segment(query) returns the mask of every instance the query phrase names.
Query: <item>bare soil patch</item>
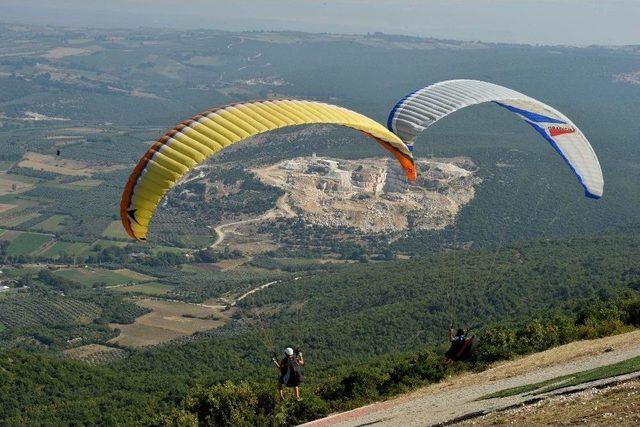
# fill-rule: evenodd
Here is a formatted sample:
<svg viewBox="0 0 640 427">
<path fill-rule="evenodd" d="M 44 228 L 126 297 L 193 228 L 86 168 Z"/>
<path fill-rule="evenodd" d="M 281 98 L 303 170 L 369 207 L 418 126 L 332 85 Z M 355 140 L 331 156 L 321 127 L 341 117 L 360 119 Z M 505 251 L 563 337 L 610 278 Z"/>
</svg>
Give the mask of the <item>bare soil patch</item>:
<svg viewBox="0 0 640 427">
<path fill-rule="evenodd" d="M 56 156 L 31 152 L 27 152 L 17 166 L 21 167 L 50 172 L 62 175 L 73 176 L 81 176 L 88 177 L 97 172 L 101 172 L 112 171 L 125 167 L 121 165 L 91 164 L 71 159 L 64 158 L 63 156 Z"/>
<path fill-rule="evenodd" d="M 192 263 L 191 266 L 192 267 L 199 270 L 206 271 L 220 271 L 221 269 L 220 267 L 215 264 L 209 263 Z"/>
<path fill-rule="evenodd" d="M 0 195 L 15 194 L 21 193 L 26 191 L 34 187 L 32 183 L 21 180 L 11 176 L 11 175 L 4 173 L 0 173 Z M 0 212 L 3 211 L 1 206 L 8 206 L 6 205 L 0 205 Z"/>
<path fill-rule="evenodd" d="M 9 204 L 1 204 L 0 202 L 0 213 L 5 212 L 18 206 L 15 205 Z"/>
<path fill-rule="evenodd" d="M 57 47 L 48 51 L 46 54 L 42 55 L 44 58 L 51 59 L 59 59 L 70 56 L 74 56 L 86 54 L 90 53 L 91 51 L 87 49 L 79 48 L 61 47 Z"/>
<path fill-rule="evenodd" d="M 21 167 L 50 172 L 63 175 L 78 176 L 90 176 L 91 172 L 88 168 L 87 164 L 79 161 L 62 158 L 55 156 L 31 152 L 27 152 L 18 164 L 19 167 Z"/>
<path fill-rule="evenodd" d="M 139 305 L 150 309 L 153 311 L 138 318 L 132 325 L 110 324 L 111 327 L 120 329 L 120 335 L 110 341 L 124 346 L 139 347 L 159 344 L 183 336 L 190 335 L 196 332 L 212 329 L 222 326 L 228 322 L 229 311 L 223 312 L 223 306 L 205 306 L 175 301 L 148 299 L 143 299 L 135 302 Z"/>
</svg>

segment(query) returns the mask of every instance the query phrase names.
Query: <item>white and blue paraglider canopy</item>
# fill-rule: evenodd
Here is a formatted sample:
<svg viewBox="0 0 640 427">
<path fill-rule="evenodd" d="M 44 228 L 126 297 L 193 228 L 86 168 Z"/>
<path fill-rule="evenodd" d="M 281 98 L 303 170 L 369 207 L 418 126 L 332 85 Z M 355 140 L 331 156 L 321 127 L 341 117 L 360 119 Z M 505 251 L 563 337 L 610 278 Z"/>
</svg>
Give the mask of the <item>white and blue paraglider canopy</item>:
<svg viewBox="0 0 640 427">
<path fill-rule="evenodd" d="M 496 84 L 474 80 L 450 80 L 437 83 L 418 90 L 401 99 L 393 108 L 389 116 L 387 126 L 412 149 L 417 136 L 435 122 L 460 109 L 469 106 L 487 102 L 493 102 L 518 115 L 544 137 L 565 161 L 584 189 L 587 197 L 599 198 L 603 195 L 604 180 L 598 159 L 588 140 L 576 125 L 563 114 L 549 106 L 524 94 Z"/>
</svg>

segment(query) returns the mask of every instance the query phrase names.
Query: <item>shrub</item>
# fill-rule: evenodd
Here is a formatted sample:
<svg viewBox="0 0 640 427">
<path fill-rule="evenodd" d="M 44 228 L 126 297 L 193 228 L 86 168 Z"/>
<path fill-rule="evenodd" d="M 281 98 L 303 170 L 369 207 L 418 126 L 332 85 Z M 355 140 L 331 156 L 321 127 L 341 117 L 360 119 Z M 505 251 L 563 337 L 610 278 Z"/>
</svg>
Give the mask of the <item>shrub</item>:
<svg viewBox="0 0 640 427">
<path fill-rule="evenodd" d="M 297 425 L 309 421 L 327 416 L 330 412 L 330 408 L 327 402 L 326 402 L 319 397 L 314 395 L 306 396 L 300 401 L 294 400 L 289 400 L 280 406 L 280 409 L 275 416 L 275 424 L 284 426 Z"/>
<path fill-rule="evenodd" d="M 255 424 L 256 415 L 258 403 L 258 399 L 251 386 L 247 383 L 241 383 L 237 385 L 230 381 L 228 381 L 222 384 L 213 386 L 209 388 L 197 388 L 194 393 L 185 399 L 184 404 L 185 409 L 196 414 L 200 424 L 211 426 L 219 426 L 223 425 L 236 426 L 251 426 Z"/>
<path fill-rule="evenodd" d="M 379 373 L 368 369 L 360 368 L 351 372 L 339 381 L 335 381 L 326 382 L 318 388 L 317 393 L 319 396 L 328 401 L 342 402 L 347 401 L 363 401 L 376 399 L 379 395 L 379 390 L 385 378 Z"/>
<path fill-rule="evenodd" d="M 516 341 L 516 337 L 514 329 L 499 325 L 488 328 L 479 335 L 479 342 L 475 352 L 476 361 L 488 363 L 511 358 L 515 354 L 514 349 Z"/>
<path fill-rule="evenodd" d="M 636 327 L 640 327 L 640 298 L 630 301 L 624 303 L 624 311 L 623 320 L 625 324 L 632 325 Z"/>
<path fill-rule="evenodd" d="M 576 320 L 576 325 L 594 325 L 602 322 L 606 322 L 620 320 L 621 316 L 621 311 L 617 305 L 601 301 L 593 301 L 578 305 Z"/>
<path fill-rule="evenodd" d="M 398 393 L 408 388 L 416 387 L 425 384 L 439 381 L 446 377 L 454 367 L 443 356 L 436 353 L 432 350 L 426 350 L 405 360 L 400 361 L 390 370 L 388 378 L 380 387 L 380 393 L 385 395 Z"/>
</svg>

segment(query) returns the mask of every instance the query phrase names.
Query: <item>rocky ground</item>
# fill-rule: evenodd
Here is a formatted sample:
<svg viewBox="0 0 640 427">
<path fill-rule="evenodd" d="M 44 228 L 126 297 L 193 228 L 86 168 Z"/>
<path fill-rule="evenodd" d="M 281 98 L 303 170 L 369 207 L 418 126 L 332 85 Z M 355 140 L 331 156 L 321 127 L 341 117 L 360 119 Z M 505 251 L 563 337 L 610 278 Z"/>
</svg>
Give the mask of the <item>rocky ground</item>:
<svg viewBox="0 0 640 427">
<path fill-rule="evenodd" d="M 286 205 L 280 207 L 311 223 L 331 227 L 352 227 L 366 233 L 375 232 L 396 232 L 411 227 L 422 229 L 441 229 L 452 223 L 461 207 L 470 202 L 475 194 L 475 188 L 481 181 L 476 172 L 477 168 L 471 160 L 462 158 L 424 160 L 419 162 L 419 180 L 414 184 L 409 184 L 400 168 L 392 158 L 349 160 L 314 156 L 286 160 L 264 167 L 251 170 L 263 183 L 281 188 L 288 194 L 283 200 Z"/>
<path fill-rule="evenodd" d="M 601 389 L 593 387 L 578 393 L 558 396 L 530 405 L 491 414 L 464 422 L 462 425 L 491 426 L 496 425 L 555 425 L 621 426 L 640 426 L 640 380 L 636 379 L 607 388 Z"/>
</svg>

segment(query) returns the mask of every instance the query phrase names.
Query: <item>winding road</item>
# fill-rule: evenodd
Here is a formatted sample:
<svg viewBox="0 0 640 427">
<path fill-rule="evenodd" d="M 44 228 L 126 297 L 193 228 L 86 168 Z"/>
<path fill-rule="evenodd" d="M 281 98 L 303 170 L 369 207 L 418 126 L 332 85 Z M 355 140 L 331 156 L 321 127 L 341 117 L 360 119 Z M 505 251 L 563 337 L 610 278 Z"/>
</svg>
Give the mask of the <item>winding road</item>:
<svg viewBox="0 0 640 427">
<path fill-rule="evenodd" d="M 286 202 L 287 195 L 284 195 L 276 200 L 276 207 L 267 211 L 263 214 L 255 218 L 232 222 L 219 225 L 213 228 L 217 237 L 213 244 L 212 244 L 207 248 L 211 249 L 218 247 L 224 240 L 226 235 L 224 230 L 228 228 L 234 228 L 241 225 L 281 217 L 292 217 L 297 215 Z M 211 226 L 206 226 L 211 229 Z"/>
</svg>

